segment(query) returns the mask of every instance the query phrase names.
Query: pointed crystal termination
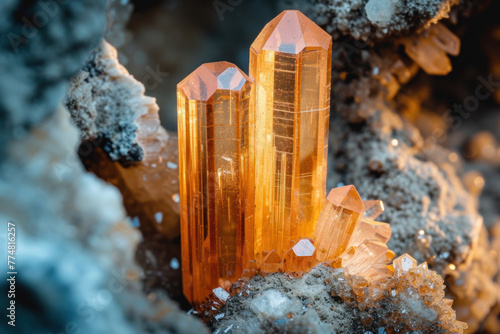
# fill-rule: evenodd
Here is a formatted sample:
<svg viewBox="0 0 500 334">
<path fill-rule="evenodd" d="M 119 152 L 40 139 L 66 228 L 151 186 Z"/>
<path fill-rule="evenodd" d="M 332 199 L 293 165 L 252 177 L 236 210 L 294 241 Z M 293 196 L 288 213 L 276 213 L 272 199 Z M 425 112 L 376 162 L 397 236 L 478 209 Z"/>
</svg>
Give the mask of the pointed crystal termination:
<svg viewBox="0 0 500 334">
<path fill-rule="evenodd" d="M 282 259 L 275 250 L 272 250 L 263 258 L 261 266 L 261 271 L 271 273 L 281 271 L 283 266 L 283 262 Z"/>
<path fill-rule="evenodd" d="M 366 200 L 368 201 L 364 201 L 365 211 L 363 217 L 372 220 L 374 220 L 384 212 L 385 208 L 383 202 L 380 200 Z"/>
<path fill-rule="evenodd" d="M 179 169 L 181 209 L 181 226 L 183 273 L 183 291 L 188 300 L 199 306 L 214 288 L 225 288 L 240 277 L 243 270 L 243 263 L 248 263 L 253 253 L 253 203 L 254 181 L 253 160 L 254 122 L 252 82 L 245 74 L 234 65 L 226 62 L 203 64 L 178 85 L 177 94 L 178 109 Z"/>
<path fill-rule="evenodd" d="M 332 189 L 326 200 L 314 230 L 313 239 L 316 250 L 316 258 L 321 262 L 334 259 L 345 251 L 354 232 L 364 212 L 364 204 L 354 186 L 351 185 Z"/>
<path fill-rule="evenodd" d="M 283 270 L 289 272 L 302 273 L 306 272 L 315 266 L 317 263 L 315 256 L 314 257 L 315 247 L 310 239 L 302 239 L 295 244 L 292 248 L 285 253 L 284 260 Z"/>
<path fill-rule="evenodd" d="M 414 258 L 407 254 L 405 254 L 393 260 L 393 266 L 395 270 L 395 275 L 399 276 L 398 277 L 402 275 L 410 269 L 413 268 L 417 267 L 417 262 Z"/>
<path fill-rule="evenodd" d="M 281 257 L 292 246 L 290 242 L 312 234 L 316 222 L 325 197 L 327 152 L 329 125 L 331 62 L 332 42 L 331 36 L 298 11 L 284 11 L 264 27 L 252 45 L 250 51 L 250 76 L 256 80 L 256 142 L 255 146 L 256 158 L 256 188 L 260 194 L 256 198 L 255 252 L 257 257 L 265 251 L 276 250 Z"/>
<path fill-rule="evenodd" d="M 438 23 L 431 26 L 428 30 L 426 35 L 421 34 L 419 35 L 403 39 L 402 43 L 404 44 L 406 54 L 422 68 L 427 73 L 433 75 L 446 75 L 452 70 L 451 63 L 447 55 L 448 54 L 455 56 L 459 54 L 460 44 L 460 39 L 440 23 Z"/>
</svg>

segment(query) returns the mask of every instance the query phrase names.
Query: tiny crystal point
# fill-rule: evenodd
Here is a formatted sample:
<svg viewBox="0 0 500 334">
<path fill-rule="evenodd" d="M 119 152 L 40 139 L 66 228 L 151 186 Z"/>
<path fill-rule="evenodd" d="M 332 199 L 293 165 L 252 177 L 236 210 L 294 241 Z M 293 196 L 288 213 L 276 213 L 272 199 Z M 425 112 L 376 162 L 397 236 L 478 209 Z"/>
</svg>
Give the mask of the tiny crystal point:
<svg viewBox="0 0 500 334">
<path fill-rule="evenodd" d="M 297 274 L 301 274 L 308 271 L 317 264 L 315 256 L 314 257 L 315 248 L 313 244 L 309 238 L 299 240 L 291 249 L 290 249 L 285 253 L 283 263 L 283 270 L 287 272 L 292 272 Z"/>
<path fill-rule="evenodd" d="M 214 295 L 221 301 L 225 303 L 230 296 L 230 295 L 227 291 L 220 287 L 213 289 L 213 291 Z"/>
<path fill-rule="evenodd" d="M 444 25 L 440 23 L 430 25 L 429 31 L 430 37 L 434 44 L 440 47 L 444 51 L 449 54 L 454 56 L 458 56 L 460 51 L 460 39 L 453 33 Z"/>
<path fill-rule="evenodd" d="M 279 255 L 275 250 L 271 250 L 270 252 L 266 254 L 266 255 L 262 261 L 261 268 L 262 271 L 267 272 L 277 272 L 281 270 L 282 270 L 283 264 L 282 259 Z"/>
<path fill-rule="evenodd" d="M 364 204 L 359 194 L 356 189 L 353 185 L 349 185 L 341 187 L 332 189 L 328 195 L 327 199 L 335 205 L 362 215 L 363 215 L 365 209 Z"/>
<path fill-rule="evenodd" d="M 433 25 L 428 29 L 427 34 L 422 34 L 403 39 L 406 54 L 413 60 L 427 73 L 433 75 L 447 75 L 451 70 L 451 63 L 447 55 L 448 54 L 455 56 L 459 54 L 460 46 L 460 39 L 450 31 L 443 25 L 439 23 Z"/>
<path fill-rule="evenodd" d="M 385 209 L 383 202 L 380 200 L 366 200 L 368 201 L 364 201 L 365 211 L 363 217 L 369 219 L 373 220 L 377 218 L 380 214 L 382 214 Z"/>
<path fill-rule="evenodd" d="M 394 258 L 395 256 L 395 252 L 389 249 L 387 252 L 385 261 L 386 263 L 390 263 Z"/>
<path fill-rule="evenodd" d="M 354 186 L 350 185 L 331 190 L 326 200 L 315 228 L 313 236 L 314 243 L 317 251 L 316 254 L 317 259 L 321 262 L 334 259 L 345 251 L 354 232 L 364 212 L 364 204 Z"/>
<path fill-rule="evenodd" d="M 443 302 L 446 303 L 444 304 L 450 307 L 452 306 L 453 302 L 453 300 L 451 299 L 443 298 Z"/>
<path fill-rule="evenodd" d="M 417 267 L 417 262 L 414 258 L 407 254 L 405 254 L 401 256 L 395 259 L 394 258 L 393 265 L 397 276 L 398 275 L 399 276 L 403 274 L 409 270 L 409 269 Z"/>
<path fill-rule="evenodd" d="M 315 250 L 315 248 L 311 241 L 308 239 L 302 239 L 292 248 L 295 255 L 299 257 L 301 257 L 312 256 Z"/>
</svg>

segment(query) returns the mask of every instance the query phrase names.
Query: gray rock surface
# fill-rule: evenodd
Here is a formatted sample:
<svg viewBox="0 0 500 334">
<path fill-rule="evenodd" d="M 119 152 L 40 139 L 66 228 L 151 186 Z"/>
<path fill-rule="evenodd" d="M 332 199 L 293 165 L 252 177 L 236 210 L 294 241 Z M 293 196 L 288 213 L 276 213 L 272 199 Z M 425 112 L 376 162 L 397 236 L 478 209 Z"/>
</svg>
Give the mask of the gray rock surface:
<svg viewBox="0 0 500 334">
<path fill-rule="evenodd" d="M 391 224 L 392 236 L 388 244 L 398 255 L 408 252 L 420 262 L 427 261 L 440 272 L 444 271 L 450 263 L 459 264 L 467 259 L 478 236 L 482 221 L 474 205 L 475 199 L 464 188 L 450 162 L 439 164 L 422 155 L 420 148 L 422 141 L 411 125 L 392 110 L 379 104 L 375 109 L 375 114 L 362 126 L 356 127 L 338 119 L 334 122 L 332 131 L 333 167 L 336 171 L 332 173 L 330 183 L 354 184 L 365 199 L 380 199 L 385 203 L 386 211 L 377 219 Z M 442 156 L 446 156 L 450 153 L 443 149 Z M 442 150 L 436 146 L 435 150 Z"/>
<path fill-rule="evenodd" d="M 101 46 L 92 51 L 91 55 L 80 73 L 73 78 L 65 102 L 66 107 L 70 111 L 72 119 L 81 131 L 82 141 L 97 140 L 112 160 L 139 161 L 143 159 L 143 150 L 137 142 L 137 135 L 138 125 L 136 121 L 141 115 L 148 113 L 149 106 L 155 103 L 153 98 L 143 96 L 144 86 L 129 76 L 124 74 L 128 74 L 116 61 L 116 51 L 104 41 Z"/>
<path fill-rule="evenodd" d="M 17 299 L 18 317 L 17 329 L 24 333 L 64 332 L 69 327 L 87 333 L 204 333 L 205 329 L 200 322 L 178 310 L 177 306 L 160 292 L 151 293 L 147 296 L 142 292 L 141 271 L 134 261 L 135 251 L 140 235 L 126 219 L 118 190 L 84 171 L 76 154 L 79 135 L 75 127 L 71 124 L 66 110 L 62 106 L 46 120 L 32 129 L 29 136 L 11 142 L 8 148 L 8 159 L 0 168 L 0 220 L 4 222 L 11 221 L 17 225 L 18 295 Z M 2 282 L 3 290 L 6 283 Z"/>
<path fill-rule="evenodd" d="M 76 152 L 81 139 L 78 131 L 70 122 L 68 112 L 61 104 L 70 78 L 78 72 L 90 50 L 100 42 L 105 28 L 105 1 L 84 0 L 80 1 L 7 1 L 0 3 L 0 29 L 3 38 L 0 44 L 0 69 L 2 76 L 0 83 L 0 152 L 2 156 L 0 167 L 0 219 L 4 228 L 0 235 L 2 245 L 6 246 L 8 221 L 16 224 L 16 267 L 18 274 L 16 284 L 17 333 L 142 333 L 203 333 L 207 330 L 198 320 L 186 315 L 160 291 L 151 291 L 146 295 L 143 291 L 141 270 L 134 261 L 136 247 L 141 238 L 139 233 L 126 218 L 121 197 L 118 190 L 85 171 Z M 12 332 L 4 320 L 0 325 L 0 333 Z M 92 117 L 91 110 L 81 110 L 88 118 Z M 7 247 L 2 247 L 0 253 L 5 259 Z M 2 280 L 0 286 L 5 292 L 7 282 Z M 0 267 L 7 273 L 6 262 Z"/>
<path fill-rule="evenodd" d="M 388 36 L 399 35 L 422 28 L 433 20 L 437 20 L 449 12 L 451 6 L 458 4 L 457 0 L 435 0 L 413 1 L 391 0 L 351 0 L 347 1 L 337 0 L 312 0 L 308 1 L 282 0 L 282 8 L 293 8 L 301 10 L 314 21 L 325 28 L 335 38 L 341 35 L 349 35 L 357 39 L 368 41 Z"/>
<path fill-rule="evenodd" d="M 391 278 L 380 288 L 378 297 L 368 298 L 368 302 L 360 302 L 371 293 L 355 287 L 360 283 L 359 278 L 345 276 L 342 269 L 333 269 L 319 264 L 301 278 L 293 279 L 281 273 L 253 277 L 241 292 L 228 300 L 227 303 L 215 317 L 212 323 L 214 333 L 224 333 L 224 331 L 236 333 L 388 333 L 390 327 L 393 332 L 434 333 L 461 333 L 462 324 L 456 322 L 454 311 L 442 301 L 444 294 L 443 279 L 434 272 L 420 268 L 414 268 L 398 277 Z"/>
</svg>

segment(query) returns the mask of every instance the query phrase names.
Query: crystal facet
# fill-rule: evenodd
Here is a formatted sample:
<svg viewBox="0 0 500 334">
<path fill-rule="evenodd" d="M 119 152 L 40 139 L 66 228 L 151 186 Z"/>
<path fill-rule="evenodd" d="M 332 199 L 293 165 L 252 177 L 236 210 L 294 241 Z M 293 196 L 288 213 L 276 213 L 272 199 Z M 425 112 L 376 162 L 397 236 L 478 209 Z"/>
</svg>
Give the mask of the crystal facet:
<svg viewBox="0 0 500 334">
<path fill-rule="evenodd" d="M 364 218 L 360 222 L 358 227 L 352 237 L 349 243 L 349 246 L 357 246 L 366 240 L 371 240 L 378 241 L 386 244 L 389 240 L 391 235 L 391 229 L 389 224 L 378 222 Z"/>
<path fill-rule="evenodd" d="M 315 248 L 311 241 L 308 239 L 301 239 L 292 249 L 294 253 L 297 257 L 305 257 L 312 256 L 315 250 Z"/>
<path fill-rule="evenodd" d="M 402 40 L 404 45 L 406 54 L 422 68 L 427 73 L 433 75 L 443 75 L 448 74 L 451 70 L 451 63 L 447 55 L 448 54 L 456 56 L 459 52 L 460 46 L 460 39 L 440 23 L 432 25 L 428 30 L 426 35 L 422 34 L 408 38 Z"/>
<path fill-rule="evenodd" d="M 314 255 L 315 249 L 314 245 L 310 239 L 302 239 L 293 246 L 293 247 L 286 252 L 284 256 L 284 265 L 283 267 L 284 271 L 290 272 L 301 273 L 306 272 L 316 265 L 317 261 Z"/>
<path fill-rule="evenodd" d="M 347 248 L 349 241 L 355 230 L 364 212 L 364 204 L 354 186 L 351 185 L 332 189 L 325 202 L 314 231 L 313 238 L 317 250 L 316 256 L 319 262 L 332 260 L 340 255 Z"/>
<path fill-rule="evenodd" d="M 256 163 L 255 167 L 257 196 L 255 203 L 255 249 L 257 256 L 274 248 L 281 257 L 292 245 L 291 240 L 296 240 L 311 235 L 323 203 L 326 185 L 326 169 L 329 122 L 331 64 L 331 36 L 298 11 L 284 11 L 269 23 L 264 28 L 252 45 L 250 51 L 250 76 L 255 79 L 256 87 Z"/>
<path fill-rule="evenodd" d="M 243 269 L 243 263 L 248 263 L 253 253 L 252 247 L 254 174 L 253 169 L 253 131 L 254 127 L 252 97 L 253 82 L 234 65 L 226 62 L 203 64 L 178 85 L 177 97 L 178 103 L 179 157 L 180 179 L 181 223 L 184 288 L 184 293 L 189 300 L 199 305 L 215 287 L 225 288 L 239 277 Z"/>
<path fill-rule="evenodd" d="M 365 202 L 364 200 L 365 211 L 363 217 L 366 218 L 373 220 L 376 219 L 379 215 L 383 213 L 385 209 L 383 202 L 380 200 L 366 200 Z"/>
<path fill-rule="evenodd" d="M 393 264 L 395 271 L 396 276 L 400 276 L 406 272 L 410 269 L 415 267 L 417 266 L 417 262 L 414 258 L 407 254 L 405 254 L 393 260 Z"/>
<path fill-rule="evenodd" d="M 345 260 L 343 260 L 342 267 L 346 268 L 346 269 L 350 274 L 359 275 L 363 274 L 370 266 L 366 264 L 371 263 L 375 264 L 382 260 L 384 260 L 388 249 L 386 244 L 380 242 L 372 241 L 367 241 L 356 247 L 353 255 L 347 256 Z"/>
<path fill-rule="evenodd" d="M 265 272 L 276 272 L 281 270 L 282 268 L 283 262 L 282 264 L 282 259 L 275 250 L 272 250 L 263 258 L 261 266 L 261 270 Z"/>
</svg>

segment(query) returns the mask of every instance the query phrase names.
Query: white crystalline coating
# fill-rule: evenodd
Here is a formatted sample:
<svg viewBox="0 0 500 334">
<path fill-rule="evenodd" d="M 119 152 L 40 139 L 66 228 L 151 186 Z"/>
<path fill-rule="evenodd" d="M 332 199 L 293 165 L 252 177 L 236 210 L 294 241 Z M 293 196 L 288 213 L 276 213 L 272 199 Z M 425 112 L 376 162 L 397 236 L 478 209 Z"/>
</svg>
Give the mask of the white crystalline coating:
<svg viewBox="0 0 500 334">
<path fill-rule="evenodd" d="M 276 318 L 283 317 L 290 308 L 291 300 L 287 297 L 278 291 L 273 289 L 271 289 L 264 292 L 258 297 L 254 299 L 251 303 L 250 307 L 253 312 L 258 315 L 263 313 L 270 317 Z"/>
<path fill-rule="evenodd" d="M 214 317 L 217 321 L 224 317 L 225 315 L 225 313 L 220 313 L 222 314 L 219 314 Z"/>
<path fill-rule="evenodd" d="M 224 302 L 226 302 L 229 297 L 230 297 L 229 293 L 222 288 L 220 287 L 219 287 L 215 289 L 214 288 L 213 292 L 216 297 L 220 300 Z"/>
<path fill-rule="evenodd" d="M 396 11 L 396 5 L 399 0 L 369 0 L 365 7 L 365 9 L 368 19 L 375 25 L 382 28 L 387 26 L 390 22 L 392 18 Z"/>
</svg>

